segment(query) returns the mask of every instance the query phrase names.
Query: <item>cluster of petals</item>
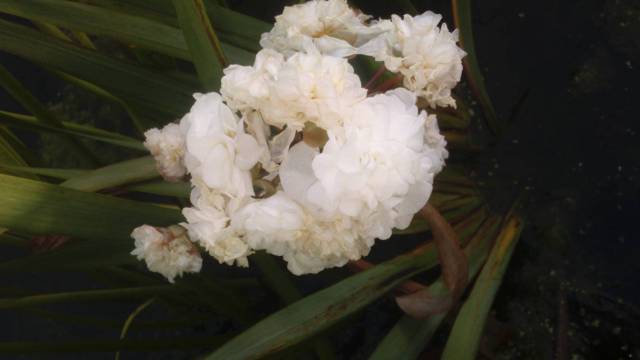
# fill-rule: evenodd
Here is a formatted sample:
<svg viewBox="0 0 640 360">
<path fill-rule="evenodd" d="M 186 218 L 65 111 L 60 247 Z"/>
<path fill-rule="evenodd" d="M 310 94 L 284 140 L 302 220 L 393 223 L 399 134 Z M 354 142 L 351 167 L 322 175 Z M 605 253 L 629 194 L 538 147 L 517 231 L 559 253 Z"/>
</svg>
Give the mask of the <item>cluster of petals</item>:
<svg viewBox="0 0 640 360">
<path fill-rule="evenodd" d="M 298 275 L 318 272 L 366 256 L 377 239 L 389 239 L 393 229 L 406 229 L 416 212 L 425 205 L 432 191 L 433 178 L 443 167 L 448 154 L 435 117 L 417 107 L 417 97 L 424 97 L 431 106 L 455 106 L 450 91 L 460 79 L 462 51 L 456 45 L 457 33 L 438 26 L 441 17 L 430 12 L 417 16 L 374 21 L 350 8 L 344 0 L 317 1 L 286 7 L 271 32 L 262 35 L 262 47 L 251 66 L 231 65 L 224 70 L 220 93 L 195 94 L 193 107 L 179 122 L 147 131 L 145 145 L 155 158 L 159 172 L 165 179 L 173 181 L 189 176 L 192 188 L 190 206 L 183 209 L 185 221 L 179 225 L 187 235 L 167 243 L 165 233 L 147 225 L 137 228 L 132 235 L 137 240 L 134 255 L 146 261 L 150 270 L 160 272 L 172 281 L 176 275 L 196 269 L 195 260 L 186 263 L 180 249 L 170 250 L 168 244 L 196 244 L 220 263 L 248 267 L 248 257 L 257 250 L 283 257 L 291 272 Z M 347 57 L 355 54 L 366 54 L 384 62 L 388 70 L 403 74 L 405 87 L 368 96 Z M 309 141 L 309 129 L 319 130 L 325 138 L 319 142 Z"/>
<path fill-rule="evenodd" d="M 365 98 L 367 93 L 347 59 L 321 54 L 314 47 L 305 52 L 298 52 L 284 60 L 283 56 L 269 49 L 262 50 L 257 54 L 255 64 L 251 66 L 232 65 L 225 69 L 225 75 L 222 80 L 221 92 L 228 104 L 245 111 L 259 111 L 263 119 L 267 124 L 280 128 L 286 126 L 299 131 L 309 122 L 324 129 L 331 129 L 341 125 L 350 108 Z"/>
<path fill-rule="evenodd" d="M 302 51 L 311 45 L 315 47 L 322 53 L 337 57 L 345 57 L 358 53 L 358 47 L 362 46 L 381 33 L 383 29 L 372 24 L 366 24 L 370 17 L 351 9 L 345 0 L 332 0 L 322 1 L 314 0 L 300 4 L 286 7 L 281 15 L 276 16 L 274 28 L 269 32 L 262 35 L 260 45 L 266 49 L 272 49 L 289 56 L 297 52 Z"/>
<path fill-rule="evenodd" d="M 302 4 L 286 7 L 283 13 L 276 17 L 274 28 L 268 33 L 262 34 L 261 45 L 266 49 L 271 49 L 288 56 L 307 49 L 311 44 L 323 54 L 340 57 L 346 57 L 357 54 L 373 56 L 376 60 L 384 62 L 387 69 L 402 76 L 404 86 L 426 100 L 431 107 L 442 106 L 455 106 L 455 102 L 451 94 L 451 89 L 460 81 L 462 70 L 462 58 L 467 54 L 457 46 L 458 36 L 457 30 L 449 31 L 445 23 L 439 26 L 443 16 L 429 11 L 416 16 L 405 15 L 401 17 L 393 14 L 391 19 L 371 20 L 369 16 L 359 14 L 348 6 L 346 0 L 313 0 Z"/>
<path fill-rule="evenodd" d="M 130 253 L 139 259 L 145 261 L 149 270 L 162 274 L 169 282 L 173 283 L 175 278 L 180 276 L 184 273 L 196 273 L 200 271 L 202 264 L 202 259 L 198 250 L 191 241 L 187 238 L 185 230 L 179 226 L 172 226 L 168 228 L 156 228 L 148 225 L 144 225 L 137 228 L 132 232 L 132 236 L 135 240 L 135 249 Z"/>
<path fill-rule="evenodd" d="M 461 59 L 467 54 L 456 45 L 458 38 L 458 30 L 450 32 L 445 24 L 439 27 L 442 16 L 428 11 L 420 15 L 413 17 L 409 15 L 400 16 L 392 15 L 389 31 L 376 39 L 375 45 L 371 45 L 367 52 L 374 56 L 376 60 L 383 61 L 388 70 L 399 73 L 403 76 L 403 85 L 407 88 L 426 100 L 431 107 L 442 106 L 450 106 L 455 107 L 455 102 L 450 92 L 460 80 L 463 68 Z"/>
</svg>

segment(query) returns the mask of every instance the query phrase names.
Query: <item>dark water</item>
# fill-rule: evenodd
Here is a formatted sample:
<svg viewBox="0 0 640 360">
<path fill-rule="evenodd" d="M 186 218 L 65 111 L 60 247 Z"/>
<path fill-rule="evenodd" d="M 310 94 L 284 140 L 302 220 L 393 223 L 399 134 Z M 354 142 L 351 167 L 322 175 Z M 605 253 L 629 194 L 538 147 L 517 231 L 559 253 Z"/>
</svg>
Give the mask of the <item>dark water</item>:
<svg viewBox="0 0 640 360">
<path fill-rule="evenodd" d="M 519 2 L 502 0 L 474 1 L 474 26 L 476 49 L 489 91 L 500 117 L 510 121 L 509 131 L 473 161 L 475 177 L 496 210 L 502 210 L 519 189 L 530 195 L 525 211 L 527 224 L 495 304 L 480 357 L 500 359 L 553 359 L 559 348 L 567 353 L 562 359 L 630 359 L 640 357 L 640 245 L 640 232 L 637 221 L 640 215 L 640 151 L 637 84 L 640 80 L 640 1 L 599 0 Z M 382 300 L 364 311 L 351 329 L 340 329 L 342 335 L 333 339 L 345 358 L 364 358 L 399 315 L 390 300 Z M 61 99 L 60 84 L 40 71 L 2 53 L 2 62 L 21 72 L 18 76 L 42 98 L 56 102 Z M 11 339 L 56 337 L 64 335 L 79 336 L 77 332 L 53 322 L 43 324 L 42 334 L 30 334 L 19 324 L 31 321 L 11 317 Z M 229 1 L 234 8 L 268 20 L 279 11 L 281 5 L 271 2 Z M 391 12 L 400 12 L 395 3 L 379 1 L 354 1 L 368 13 L 385 16 Z M 444 1 L 428 1 L 429 8 L 444 14 L 448 23 L 452 24 L 449 5 Z M 426 357 L 435 358 L 446 334 L 438 334 Z M 5 94 L 1 93 L 2 109 L 17 110 Z M 86 279 L 67 278 L 58 282 L 85 284 Z M 103 311 L 121 312 L 122 307 L 115 305 Z M 164 355 L 168 358 L 189 357 L 184 353 Z M 568 337 L 566 343 L 557 343 L 564 333 Z M 310 289 L 320 287 L 324 284 L 309 284 Z M 111 358 L 104 353 L 94 358 Z M 560 320 L 563 316 L 568 320 L 564 326 Z M 29 278 L 35 284 L 40 278 Z"/>
</svg>

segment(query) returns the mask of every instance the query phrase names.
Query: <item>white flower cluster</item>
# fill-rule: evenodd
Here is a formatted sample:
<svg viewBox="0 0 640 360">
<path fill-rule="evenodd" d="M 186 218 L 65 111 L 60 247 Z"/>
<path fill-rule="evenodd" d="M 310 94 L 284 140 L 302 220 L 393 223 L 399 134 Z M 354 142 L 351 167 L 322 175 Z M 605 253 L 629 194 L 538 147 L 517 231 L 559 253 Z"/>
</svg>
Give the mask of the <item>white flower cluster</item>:
<svg viewBox="0 0 640 360">
<path fill-rule="evenodd" d="M 442 16 L 429 11 L 415 17 L 392 15 L 391 19 L 368 21 L 370 17 L 356 12 L 349 8 L 345 0 L 335 0 L 321 1 L 317 0 L 285 8 L 283 14 L 277 16 L 274 28 L 268 33 L 262 34 L 261 45 L 267 49 L 273 49 L 286 55 L 305 50 L 312 44 L 323 54 L 342 57 L 358 54 L 373 56 L 379 61 L 383 61 L 388 70 L 402 75 L 404 86 L 426 100 L 431 107 L 442 106 L 455 106 L 455 102 L 451 95 L 451 89 L 460 81 L 462 70 L 462 59 L 466 53 L 456 45 L 458 38 L 457 30 L 450 32 L 445 24 L 439 27 Z"/>
<path fill-rule="evenodd" d="M 431 193 L 434 176 L 441 170 L 448 155 L 434 115 L 418 110 L 417 96 L 424 97 L 431 106 L 454 105 L 450 92 L 460 78 L 462 51 L 456 46 L 457 34 L 437 25 L 441 17 L 429 12 L 419 16 L 373 21 L 349 8 L 344 0 L 311 1 L 284 9 L 271 32 L 262 35 L 261 45 L 265 48 L 258 53 L 252 66 L 232 65 L 225 69 L 220 93 L 196 94 L 194 106 L 178 123 L 147 131 L 145 144 L 157 160 L 160 173 L 168 180 L 176 180 L 188 174 L 192 183 L 191 206 L 183 209 L 188 237 L 221 263 L 248 266 L 247 256 L 259 249 L 284 258 L 293 274 L 316 273 L 326 268 L 339 266 L 367 255 L 375 240 L 390 238 L 393 228 L 405 229 L 417 211 L 425 205 Z M 156 244 L 161 237 L 145 226 L 135 229 L 136 246 L 135 255 L 146 260 L 150 270 L 161 272 L 171 280 L 177 274 L 195 269 L 195 261 L 184 262 L 184 254 Z M 384 62 L 388 69 L 404 75 L 404 87 L 369 96 L 347 58 L 354 54 L 366 54 Z"/>
<path fill-rule="evenodd" d="M 150 270 L 161 274 L 167 278 L 169 282 L 173 283 L 176 276 L 180 276 L 184 273 L 196 273 L 200 271 L 202 264 L 202 259 L 196 246 L 187 238 L 185 230 L 179 226 L 172 226 L 168 228 L 156 228 L 148 225 L 144 225 L 137 228 L 132 232 L 132 236 L 135 240 L 135 249 L 130 253 L 141 260 L 145 260 L 147 266 Z"/>
</svg>

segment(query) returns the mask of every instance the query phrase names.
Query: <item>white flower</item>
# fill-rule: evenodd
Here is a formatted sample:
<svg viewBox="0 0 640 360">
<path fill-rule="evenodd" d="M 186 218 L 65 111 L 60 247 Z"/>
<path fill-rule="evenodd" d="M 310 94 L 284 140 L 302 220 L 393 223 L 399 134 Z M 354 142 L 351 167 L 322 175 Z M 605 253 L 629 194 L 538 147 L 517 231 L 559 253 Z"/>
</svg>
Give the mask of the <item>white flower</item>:
<svg viewBox="0 0 640 360">
<path fill-rule="evenodd" d="M 303 143 L 295 144 L 279 171 L 283 190 L 309 207 L 317 206 L 324 214 L 340 214 L 357 220 L 362 234 L 382 238 L 389 238 L 392 227 L 407 227 L 407 217 L 412 217 L 426 202 L 431 193 L 433 176 L 441 169 L 446 152 L 443 138 L 436 138 L 437 126 L 429 132 L 434 142 L 425 142 L 425 135 L 427 116 L 425 112 L 419 112 L 415 104 L 415 95 L 404 89 L 399 89 L 369 98 L 355 106 L 350 119 L 345 125 L 343 134 L 329 133 L 329 140 L 320 153 Z"/>
<path fill-rule="evenodd" d="M 159 273 L 168 279 L 173 284 L 175 277 L 180 276 L 184 273 L 196 273 L 200 271 L 202 264 L 202 259 L 197 249 L 186 236 L 185 230 L 178 226 L 172 226 L 168 228 L 157 228 L 147 225 L 143 225 L 133 230 L 131 235 L 135 240 L 135 249 L 130 253 L 139 259 L 145 261 L 150 271 Z"/>
<path fill-rule="evenodd" d="M 253 191 L 250 170 L 257 162 L 265 150 L 259 146 L 255 138 L 245 133 L 243 121 L 236 116 L 223 102 L 219 94 L 215 93 L 195 94 L 196 101 L 191 110 L 183 119 L 181 124 L 186 134 L 186 150 L 185 163 L 188 170 L 194 179 L 200 180 L 208 187 L 219 191 L 231 197 L 244 197 L 253 195 Z"/>
<path fill-rule="evenodd" d="M 334 0 L 322 1 L 314 0 L 301 4 L 285 7 L 281 15 L 276 16 L 274 28 L 269 32 L 262 34 L 260 43 L 262 47 L 272 49 L 289 56 L 310 46 L 314 46 L 323 54 L 340 57 L 345 57 L 357 53 L 357 48 L 380 32 L 377 28 L 368 26 L 364 23 L 369 17 L 363 14 L 359 14 L 350 8 L 345 0 Z"/>
<path fill-rule="evenodd" d="M 280 69 L 275 80 L 271 83 L 270 90 L 271 95 L 269 101 L 265 102 L 260 109 L 267 122 L 277 126 L 283 124 L 298 130 L 304 127 L 305 122 L 311 122 L 324 129 L 332 129 L 342 125 L 343 120 L 353 105 L 365 99 L 366 95 L 366 89 L 362 88 L 360 80 L 346 59 L 323 55 L 313 53 L 297 53 L 289 58 Z"/>
<path fill-rule="evenodd" d="M 158 171 L 165 180 L 174 182 L 179 180 L 185 175 L 186 171 L 183 161 L 185 150 L 185 145 L 184 136 L 178 124 L 170 123 L 161 129 L 153 128 L 145 132 L 145 140 L 144 145 L 151 153 L 154 157 Z"/>
<path fill-rule="evenodd" d="M 242 232 L 249 245 L 255 250 L 265 250 L 274 255 L 282 256 L 287 263 L 290 271 L 297 275 L 312 273 L 316 273 L 326 268 L 343 265 L 350 260 L 356 260 L 367 254 L 374 240 L 362 240 L 351 220 L 345 217 L 325 218 L 313 214 L 289 197 L 286 193 L 280 191 L 271 197 L 253 201 L 233 215 L 232 226 Z"/>
<path fill-rule="evenodd" d="M 284 61 L 283 55 L 271 49 L 263 49 L 256 54 L 255 63 L 251 66 L 231 65 L 224 69 L 224 75 L 221 81 L 221 87 L 220 91 L 226 103 L 234 110 L 244 112 L 251 111 L 259 107 L 258 102 L 269 97 L 269 83 L 273 81 Z"/>
<path fill-rule="evenodd" d="M 405 14 L 403 19 L 396 15 L 392 15 L 391 30 L 374 41 L 378 46 L 368 52 L 380 61 L 384 61 L 386 68 L 393 72 L 399 72 L 404 76 L 403 85 L 427 100 L 431 107 L 442 106 L 455 106 L 455 102 L 451 95 L 451 90 L 460 81 L 462 70 L 462 59 L 466 53 L 456 45 L 458 38 L 457 30 L 450 32 L 445 23 L 439 28 L 438 23 L 442 20 L 442 16 L 429 11 L 414 17 Z M 386 42 L 386 46 L 380 46 L 381 42 Z"/>
<path fill-rule="evenodd" d="M 240 238 L 236 231 L 230 227 L 230 217 L 226 214 L 234 212 L 237 204 L 229 201 L 224 195 L 201 186 L 196 186 L 192 192 L 191 201 L 193 206 L 184 208 L 182 212 L 187 222 L 180 224 L 187 229 L 192 241 L 199 243 L 208 253 L 218 261 L 229 265 L 236 264 L 244 267 L 248 266 L 247 256 L 252 252 L 244 240 Z"/>
<path fill-rule="evenodd" d="M 303 208 L 286 196 L 283 192 L 279 192 L 265 199 L 261 199 L 250 203 L 234 214 L 232 222 L 233 227 L 243 232 L 247 242 L 254 250 L 266 250 L 271 253 L 280 256 L 289 251 L 290 243 L 296 241 L 304 227 L 305 216 Z"/>
<path fill-rule="evenodd" d="M 346 59 L 322 55 L 315 51 L 295 54 L 282 63 L 271 67 L 269 71 L 263 71 L 262 60 L 270 55 L 264 55 L 271 50 L 262 50 L 257 57 L 256 64 L 252 67 L 242 67 L 238 66 L 225 70 L 225 75 L 222 80 L 222 93 L 227 101 L 240 111 L 258 110 L 267 124 L 280 128 L 286 125 L 294 130 L 301 130 L 307 122 L 311 122 L 324 129 L 330 129 L 339 127 L 352 106 L 366 98 L 366 89 L 362 88 L 360 80 Z"/>
<path fill-rule="evenodd" d="M 391 20 L 369 21 L 369 17 L 350 9 L 345 0 L 314 0 L 304 4 L 286 7 L 271 32 L 262 35 L 260 50 L 252 66 L 231 65 L 224 70 L 220 93 L 194 94 L 196 102 L 179 123 L 148 131 L 145 145 L 155 157 L 160 174 L 175 181 L 186 174 L 191 176 L 191 206 L 183 209 L 185 221 L 181 226 L 165 229 L 142 226 L 132 232 L 137 248 L 131 253 L 146 261 L 150 269 L 161 273 L 171 281 L 184 272 L 199 271 L 202 261 L 193 242 L 197 243 L 220 263 L 248 266 L 248 256 L 258 249 L 282 257 L 295 275 L 315 273 L 327 268 L 340 266 L 367 255 L 377 239 L 389 239 L 393 228 L 404 229 L 431 195 L 434 176 L 441 170 L 448 155 L 444 137 L 440 134 L 435 117 L 416 107 L 417 96 L 425 98 L 430 106 L 455 105 L 450 91 L 460 79 L 464 52 L 456 46 L 457 32 L 449 32 L 446 25 L 438 26 L 441 16 L 429 12 L 415 17 L 394 15 Z M 405 89 L 397 89 L 370 97 L 346 58 L 355 54 L 369 55 L 384 62 L 388 69 L 403 75 Z M 256 196 L 254 186 L 266 189 Z"/>
</svg>

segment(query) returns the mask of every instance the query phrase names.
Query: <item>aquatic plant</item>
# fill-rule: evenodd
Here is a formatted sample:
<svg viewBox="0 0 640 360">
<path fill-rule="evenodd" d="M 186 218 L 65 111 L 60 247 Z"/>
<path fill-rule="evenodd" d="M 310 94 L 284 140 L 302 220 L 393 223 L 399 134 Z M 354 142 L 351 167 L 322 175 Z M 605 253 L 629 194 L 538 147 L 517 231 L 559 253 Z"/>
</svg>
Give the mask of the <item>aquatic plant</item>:
<svg viewBox="0 0 640 360">
<path fill-rule="evenodd" d="M 19 296 L 2 295 L 0 309 L 28 309 L 44 316 L 71 319 L 63 312 L 51 312 L 40 307 L 52 303 L 109 299 L 144 300 L 122 323 L 120 338 L 96 341 L 0 342 L 0 352 L 99 351 L 160 350 L 184 347 L 207 348 L 209 359 L 258 358 L 274 354 L 313 352 L 321 359 L 335 356 L 326 330 L 350 321 L 350 315 L 391 294 L 404 315 L 370 354 L 373 358 L 417 358 L 448 313 L 456 317 L 442 357 L 450 359 L 474 358 L 485 320 L 523 224 L 515 206 L 506 214 L 492 213 L 469 177 L 463 158 L 480 150 L 468 127 L 481 117 L 472 116 L 464 95 L 454 93 L 464 68 L 468 84 L 482 106 L 486 122 L 496 137 L 504 130 L 488 98 L 474 53 L 469 1 L 452 1 L 457 30 L 450 31 L 440 15 L 427 11 L 419 15 L 409 1 L 401 2 L 409 14 L 376 20 L 340 0 L 317 1 L 286 7 L 273 26 L 235 11 L 213 0 L 138 0 L 134 1 L 2 0 L 0 11 L 15 17 L 0 21 L 0 49 L 37 64 L 67 82 L 121 108 L 132 122 L 130 131 L 117 132 L 74 122 L 43 104 L 6 69 L 0 66 L 0 83 L 29 114 L 0 111 L 1 191 L 6 204 L 0 211 L 2 246 L 30 247 L 36 252 L 0 263 L 3 272 L 35 271 L 84 273 L 111 280 L 113 288 Z M 204 323 L 203 316 L 193 316 L 195 306 L 232 325 L 218 327 L 206 338 L 128 340 L 139 314 L 161 305 L 186 319 L 166 326 L 177 329 Z M 42 155 L 26 146 L 14 129 L 52 135 L 84 168 L 43 167 Z M 401 234 L 420 234 L 428 240 L 406 253 L 388 255 L 378 265 L 364 260 L 378 238 L 402 243 Z M 299 290 L 296 275 L 323 276 L 324 269 L 346 266 L 356 275 L 343 271 L 333 284 L 308 294 Z M 93 148 L 96 142 L 127 150 L 127 160 L 105 162 Z M 277 311 L 245 294 L 277 296 L 284 305 Z M 72 317 L 75 321 L 100 323 L 107 319 Z M 428 271 L 437 275 L 416 280 L 415 276 Z M 276 256 L 286 261 L 288 272 L 282 268 Z"/>
</svg>

